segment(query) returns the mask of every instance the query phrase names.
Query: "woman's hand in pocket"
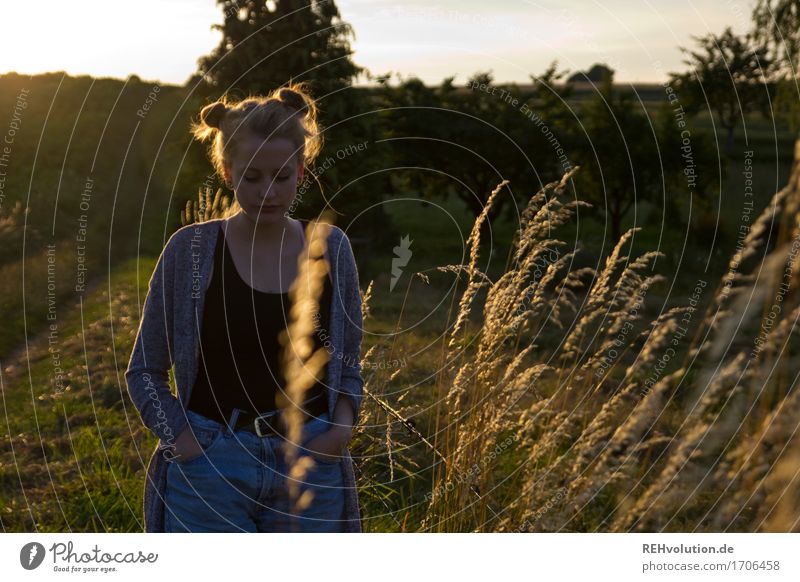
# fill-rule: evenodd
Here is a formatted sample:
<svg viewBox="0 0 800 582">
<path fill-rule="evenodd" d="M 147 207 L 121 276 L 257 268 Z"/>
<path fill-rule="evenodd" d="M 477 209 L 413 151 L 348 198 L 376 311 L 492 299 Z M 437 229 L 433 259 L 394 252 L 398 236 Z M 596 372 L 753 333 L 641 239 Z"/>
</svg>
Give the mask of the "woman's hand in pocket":
<svg viewBox="0 0 800 582">
<path fill-rule="evenodd" d="M 343 448 L 347 445 L 352 436 L 352 430 L 349 426 L 335 425 L 331 428 L 309 440 L 304 446 L 312 455 L 317 457 L 324 462 L 329 462 L 333 463 L 341 460 Z"/>
<path fill-rule="evenodd" d="M 184 463 L 205 453 L 203 449 L 188 425 L 179 435 L 176 439 L 175 444 L 175 459 L 179 464 Z"/>
</svg>

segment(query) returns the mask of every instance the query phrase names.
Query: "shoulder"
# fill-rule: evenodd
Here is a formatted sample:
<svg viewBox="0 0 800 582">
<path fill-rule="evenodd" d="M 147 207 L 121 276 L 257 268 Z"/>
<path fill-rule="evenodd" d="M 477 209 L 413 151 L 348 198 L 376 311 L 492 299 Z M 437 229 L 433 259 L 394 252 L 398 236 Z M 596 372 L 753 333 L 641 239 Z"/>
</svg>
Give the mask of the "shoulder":
<svg viewBox="0 0 800 582">
<path fill-rule="evenodd" d="M 214 231 L 225 219 L 221 218 L 215 218 L 206 221 L 188 224 L 181 227 L 174 232 L 171 239 L 184 240 L 187 238 L 191 238 L 199 234 L 203 234 Z"/>
<path fill-rule="evenodd" d="M 319 223 L 329 228 L 326 238 L 327 253 L 332 257 L 335 257 L 337 261 L 341 260 L 342 251 L 344 250 L 346 254 L 352 254 L 352 250 L 350 246 L 350 242 L 345 232 L 339 227 L 333 224 L 326 222 Z M 304 219 L 300 221 L 304 225 L 308 224 L 308 220 Z"/>
<path fill-rule="evenodd" d="M 349 270 L 355 269 L 355 260 L 350 240 L 345 231 L 335 225 L 329 224 L 330 230 L 327 240 L 327 247 L 329 256 L 335 261 Z"/>
<path fill-rule="evenodd" d="M 344 246 L 350 249 L 350 242 L 345 232 L 339 227 L 333 224 L 327 223 L 326 224 L 329 228 L 328 239 L 327 237 L 329 248 L 332 246 L 339 247 Z"/>
<path fill-rule="evenodd" d="M 164 248 L 163 253 L 171 256 L 193 251 L 206 235 L 214 233 L 224 219 L 218 218 L 201 222 L 184 225 L 176 230 L 167 241 Z"/>
</svg>

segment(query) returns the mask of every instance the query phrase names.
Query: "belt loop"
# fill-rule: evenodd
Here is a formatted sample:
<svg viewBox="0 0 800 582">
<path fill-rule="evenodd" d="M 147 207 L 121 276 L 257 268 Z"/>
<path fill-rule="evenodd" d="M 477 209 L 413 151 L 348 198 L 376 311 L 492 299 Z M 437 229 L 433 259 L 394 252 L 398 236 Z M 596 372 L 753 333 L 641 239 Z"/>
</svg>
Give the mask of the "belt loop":
<svg viewBox="0 0 800 582">
<path fill-rule="evenodd" d="M 238 408 L 234 408 L 231 414 L 230 420 L 229 420 L 228 424 L 225 429 L 225 436 L 230 436 L 235 429 L 236 424 L 240 411 Z"/>
</svg>

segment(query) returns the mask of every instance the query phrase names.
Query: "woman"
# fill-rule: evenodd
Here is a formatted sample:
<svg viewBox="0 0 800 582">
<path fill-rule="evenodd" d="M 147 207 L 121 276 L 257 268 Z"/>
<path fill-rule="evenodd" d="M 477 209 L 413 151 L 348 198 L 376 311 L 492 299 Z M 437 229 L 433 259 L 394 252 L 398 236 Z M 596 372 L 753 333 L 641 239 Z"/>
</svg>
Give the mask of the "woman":
<svg viewBox="0 0 800 582">
<path fill-rule="evenodd" d="M 361 303 L 357 270 L 348 237 L 338 227 L 330 226 L 325 257 L 329 271 L 316 320 L 324 328 L 313 337 L 317 348 L 324 344 L 329 354 L 323 375 L 306 394 L 300 451 L 313 461 L 299 489 L 312 491 L 311 503 L 297 514 L 290 498 L 288 468 L 283 445 L 288 435 L 281 410 L 302 403 L 285 403 L 279 339 L 289 317 L 289 289 L 297 275 L 299 253 L 305 245 L 305 223 L 287 216 L 305 167 L 321 151 L 315 104 L 301 85 L 295 84 L 268 97 L 251 97 L 238 103 L 220 101 L 204 107 L 193 131 L 198 140 L 213 138 L 210 153 L 216 169 L 234 192 L 236 203 L 230 216 L 182 227 L 168 240 L 152 276 L 137 337 L 126 374 L 129 393 L 146 426 L 161 440 L 149 463 L 144 502 L 145 531 L 361 531 L 353 465 L 347 446 L 359 413 L 364 383 L 360 373 Z M 174 363 L 178 397 L 170 393 L 168 372 Z"/>
</svg>

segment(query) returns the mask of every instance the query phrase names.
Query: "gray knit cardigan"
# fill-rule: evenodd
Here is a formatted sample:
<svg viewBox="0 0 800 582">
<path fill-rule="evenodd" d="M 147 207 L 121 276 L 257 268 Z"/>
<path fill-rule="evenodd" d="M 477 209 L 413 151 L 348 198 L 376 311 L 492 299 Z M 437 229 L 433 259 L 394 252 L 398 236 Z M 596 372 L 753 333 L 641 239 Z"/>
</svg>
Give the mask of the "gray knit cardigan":
<svg viewBox="0 0 800 582">
<path fill-rule="evenodd" d="M 222 219 L 181 226 L 168 240 L 152 274 L 135 343 L 125 375 L 129 394 L 145 426 L 160 439 L 148 462 L 144 487 L 144 519 L 146 532 L 164 532 L 164 496 L 169 454 L 176 438 L 188 424 L 185 412 L 198 371 L 199 339 L 202 322 L 204 298 L 212 275 L 214 250 Z M 328 362 L 326 381 L 328 388 L 328 410 L 332 417 L 338 396 L 342 393 L 352 401 L 357 424 L 363 393 L 363 383 L 360 364 L 360 347 L 362 336 L 361 296 L 357 268 L 349 239 L 340 228 L 331 224 L 325 255 L 333 285 L 329 327 Z M 345 532 L 360 532 L 362 527 L 352 457 L 345 447 L 342 464 L 345 492 Z M 173 365 L 177 397 L 170 390 L 169 373 Z"/>
</svg>

